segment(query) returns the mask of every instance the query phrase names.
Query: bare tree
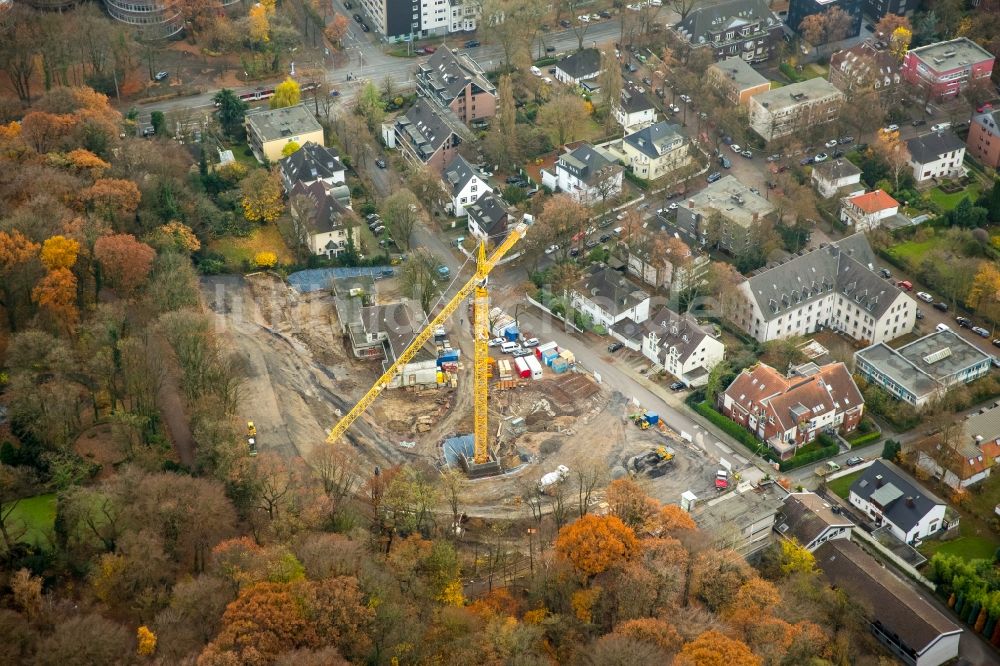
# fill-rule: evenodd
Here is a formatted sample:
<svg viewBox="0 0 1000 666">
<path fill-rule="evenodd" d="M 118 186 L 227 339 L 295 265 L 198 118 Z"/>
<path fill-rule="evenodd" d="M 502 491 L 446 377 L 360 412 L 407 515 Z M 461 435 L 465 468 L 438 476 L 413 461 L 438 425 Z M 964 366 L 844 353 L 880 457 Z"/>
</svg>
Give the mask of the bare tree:
<svg viewBox="0 0 1000 666">
<path fill-rule="evenodd" d="M 382 205 L 382 215 L 391 231 L 397 245 L 404 250 L 410 249 L 410 237 L 413 230 L 422 215 L 422 209 L 416 196 L 408 189 L 403 188 L 396 191 L 385 200 Z"/>
<path fill-rule="evenodd" d="M 578 514 L 581 518 L 588 513 L 591 498 L 596 487 L 604 478 L 604 472 L 598 464 L 592 464 L 588 465 L 581 465 L 575 472 L 578 490 Z"/>
</svg>

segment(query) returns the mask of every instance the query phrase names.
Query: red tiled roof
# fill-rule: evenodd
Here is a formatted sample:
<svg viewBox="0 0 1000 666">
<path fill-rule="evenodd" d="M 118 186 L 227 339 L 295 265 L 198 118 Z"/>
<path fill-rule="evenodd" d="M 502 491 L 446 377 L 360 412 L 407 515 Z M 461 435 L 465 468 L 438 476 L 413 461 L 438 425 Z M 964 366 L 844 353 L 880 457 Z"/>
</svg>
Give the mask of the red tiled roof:
<svg viewBox="0 0 1000 666">
<path fill-rule="evenodd" d="M 878 189 L 867 193 L 855 196 L 848 201 L 857 207 L 867 214 L 873 213 L 899 206 L 898 202 L 892 197 L 882 190 Z"/>
</svg>

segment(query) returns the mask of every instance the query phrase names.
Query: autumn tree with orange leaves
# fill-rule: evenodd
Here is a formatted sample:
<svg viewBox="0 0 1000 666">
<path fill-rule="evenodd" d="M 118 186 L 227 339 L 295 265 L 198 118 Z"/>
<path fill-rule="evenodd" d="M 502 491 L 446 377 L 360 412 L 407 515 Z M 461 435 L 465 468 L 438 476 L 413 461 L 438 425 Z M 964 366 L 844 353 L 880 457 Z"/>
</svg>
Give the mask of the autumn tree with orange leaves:
<svg viewBox="0 0 1000 666">
<path fill-rule="evenodd" d="M 130 296 L 143 284 L 149 275 L 155 255 L 153 248 L 137 240 L 130 234 L 116 234 L 99 238 L 95 244 L 94 254 L 100 265 L 102 274 L 122 295 Z"/>
<path fill-rule="evenodd" d="M 25 143 L 39 154 L 43 154 L 58 149 L 73 129 L 77 121 L 71 114 L 58 114 L 39 111 L 32 111 L 25 115 L 21 122 L 21 136 Z"/>
<path fill-rule="evenodd" d="M 748 646 L 741 641 L 730 638 L 715 630 L 709 630 L 701 634 L 694 640 L 685 645 L 674 662 L 675 666 L 762 666 L 762 660 L 752 652 Z"/>
<path fill-rule="evenodd" d="M 133 220 L 141 199 L 141 194 L 137 185 L 130 180 L 102 178 L 96 180 L 92 186 L 81 191 L 80 199 L 87 207 L 112 224 Z"/>
<path fill-rule="evenodd" d="M 76 305 L 77 280 L 71 271 L 66 268 L 57 268 L 47 273 L 32 291 L 32 300 L 44 311 L 48 312 L 52 317 L 54 321 L 60 323 L 67 333 L 73 331 L 80 317 Z"/>
<path fill-rule="evenodd" d="M 588 579 L 606 571 L 611 567 L 621 562 L 630 560 L 640 552 L 640 544 L 633 531 L 616 516 L 597 516 L 588 514 L 560 530 L 555 543 L 555 548 L 558 555 L 568 561 L 583 578 Z"/>
</svg>

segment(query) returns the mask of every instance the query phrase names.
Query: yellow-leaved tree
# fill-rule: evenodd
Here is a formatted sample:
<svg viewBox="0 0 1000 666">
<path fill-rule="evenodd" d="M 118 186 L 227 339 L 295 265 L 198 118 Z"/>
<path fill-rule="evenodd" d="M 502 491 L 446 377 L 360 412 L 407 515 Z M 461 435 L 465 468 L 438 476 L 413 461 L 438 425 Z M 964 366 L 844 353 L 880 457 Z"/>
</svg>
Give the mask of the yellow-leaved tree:
<svg viewBox="0 0 1000 666">
<path fill-rule="evenodd" d="M 137 629 L 137 653 L 141 656 L 149 656 L 155 653 L 157 642 L 157 636 L 147 626 L 143 625 Z"/>
<path fill-rule="evenodd" d="M 275 222 L 284 211 L 284 203 L 282 197 L 282 188 L 277 175 L 258 168 L 240 182 L 241 200 L 244 216 L 249 222 Z"/>
<path fill-rule="evenodd" d="M 199 240 L 190 227 L 178 221 L 172 221 L 159 227 L 155 233 L 157 244 L 162 247 L 170 247 L 184 252 L 191 253 L 195 252 L 200 249 L 201 245 Z"/>
<path fill-rule="evenodd" d="M 299 84 L 294 80 L 289 77 L 275 88 L 275 92 L 270 101 L 270 108 L 275 109 L 293 106 L 299 104 L 301 97 L 301 90 Z"/>
<path fill-rule="evenodd" d="M 254 258 L 254 262 L 257 267 L 269 269 L 274 267 L 277 262 L 277 257 L 274 252 L 266 251 L 257 252 Z"/>
<path fill-rule="evenodd" d="M 40 259 L 46 269 L 50 271 L 62 268 L 70 269 L 76 262 L 80 246 L 77 241 L 57 234 L 45 240 L 41 248 Z"/>
<path fill-rule="evenodd" d="M 904 26 L 901 26 L 894 29 L 891 35 L 889 43 L 889 49 L 892 54 L 901 61 L 904 58 L 909 49 L 913 34 L 911 30 Z"/>
<path fill-rule="evenodd" d="M 251 7 L 248 14 L 249 22 L 249 30 L 250 36 L 253 42 L 263 44 L 268 42 L 270 38 L 270 25 L 267 11 L 264 5 L 258 3 Z"/>
<path fill-rule="evenodd" d="M 282 156 L 287 157 L 293 154 L 298 151 L 301 147 L 299 143 L 294 141 L 289 141 L 282 149 Z"/>
</svg>

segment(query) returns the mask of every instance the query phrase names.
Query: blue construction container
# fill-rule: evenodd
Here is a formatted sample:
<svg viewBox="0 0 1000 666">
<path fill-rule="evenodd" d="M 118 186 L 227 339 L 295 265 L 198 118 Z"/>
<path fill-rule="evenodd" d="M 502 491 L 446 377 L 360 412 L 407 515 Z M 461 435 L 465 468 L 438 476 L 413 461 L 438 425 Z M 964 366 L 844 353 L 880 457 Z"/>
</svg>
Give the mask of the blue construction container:
<svg viewBox="0 0 1000 666">
<path fill-rule="evenodd" d="M 504 330 L 503 337 L 508 341 L 512 342 L 516 342 L 519 340 L 520 334 L 518 329 L 516 325 L 511 325 Z"/>
<path fill-rule="evenodd" d="M 644 417 L 647 423 L 651 425 L 656 425 L 659 420 L 657 413 L 647 412 Z"/>
<path fill-rule="evenodd" d="M 553 360 L 550 367 L 555 373 L 560 374 L 564 372 L 569 369 L 569 365 L 564 359 L 558 358 Z"/>
<path fill-rule="evenodd" d="M 457 363 L 459 358 L 458 350 L 449 350 L 444 352 L 438 357 L 437 362 L 438 367 L 445 363 Z"/>
<path fill-rule="evenodd" d="M 544 364 L 548 366 L 551 366 L 554 360 L 559 358 L 558 352 L 554 350 L 549 350 L 542 353 L 541 358 Z"/>
</svg>

